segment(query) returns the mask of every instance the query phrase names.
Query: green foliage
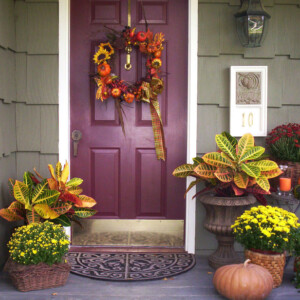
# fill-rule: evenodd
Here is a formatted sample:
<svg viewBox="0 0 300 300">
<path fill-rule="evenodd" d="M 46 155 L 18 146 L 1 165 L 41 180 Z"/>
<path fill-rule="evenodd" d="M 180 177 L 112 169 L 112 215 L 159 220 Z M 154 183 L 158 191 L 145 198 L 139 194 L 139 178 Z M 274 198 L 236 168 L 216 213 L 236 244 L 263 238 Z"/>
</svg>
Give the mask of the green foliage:
<svg viewBox="0 0 300 300">
<path fill-rule="evenodd" d="M 298 199 L 300 200 L 300 185 L 297 185 L 294 189 L 294 196 Z"/>
<path fill-rule="evenodd" d="M 268 179 L 278 176 L 282 173 L 277 164 L 273 161 L 265 159 L 264 155 L 265 149 L 259 146 L 255 146 L 254 137 L 250 134 L 243 135 L 238 141 L 227 132 L 221 134 L 217 134 L 215 138 L 219 151 L 207 153 L 201 158 L 193 158 L 194 164 L 185 164 L 178 167 L 174 170 L 173 175 L 177 177 L 184 177 L 191 176 L 206 180 L 210 185 L 214 179 L 217 183 L 215 187 L 217 191 L 226 189 L 228 194 L 233 194 L 237 196 L 241 196 L 246 192 L 251 192 L 255 194 L 268 194 L 270 189 Z"/>
<path fill-rule="evenodd" d="M 56 225 L 48 221 L 41 223 L 34 223 L 17 228 L 7 245 L 9 250 L 10 256 L 15 262 L 25 265 L 43 263 L 50 265 L 62 262 L 64 256 L 68 251 L 69 239 L 61 225 Z"/>
<path fill-rule="evenodd" d="M 9 221 L 14 221 L 24 219 L 29 223 L 39 222 L 41 218 L 46 219 L 52 219 L 58 216 L 51 208 L 52 205 L 57 202 L 60 195 L 60 191 L 53 191 L 48 189 L 47 181 L 44 180 L 40 183 L 35 183 L 32 178 L 32 174 L 28 172 L 25 172 L 23 178 L 23 182 L 17 180 L 15 181 L 10 179 L 9 181 L 15 201 L 8 207 L 0 210 L 0 216 Z M 35 180 L 37 182 L 36 177 Z"/>
<path fill-rule="evenodd" d="M 82 190 L 79 186 L 82 184 L 83 180 L 79 178 L 73 178 L 68 181 L 69 175 L 69 166 L 67 161 L 63 168 L 60 162 L 58 162 L 54 169 L 52 165 L 48 165 L 51 177 L 47 179 L 49 187 L 52 191 L 58 191 L 60 194 L 59 198 L 60 202 L 58 203 L 54 203 L 52 210 L 58 215 L 54 218 L 53 217 L 55 223 L 58 223 L 64 226 L 70 226 L 72 220 L 80 223 L 79 220 L 81 218 L 87 218 L 97 213 L 97 211 L 91 208 L 96 205 L 95 199 L 85 195 L 81 194 Z"/>
<path fill-rule="evenodd" d="M 95 210 L 88 208 L 83 208 L 85 207 L 76 208 L 75 206 L 74 210 L 75 212 L 75 216 L 82 218 L 86 218 L 94 215 L 96 212 Z"/>
<path fill-rule="evenodd" d="M 63 168 L 59 161 L 55 167 L 48 165 L 51 177 L 47 179 L 43 179 L 41 175 L 35 170 L 37 177 L 33 174 L 29 172 L 25 172 L 23 178 L 23 182 L 17 180 L 9 179 L 9 188 L 15 200 L 8 208 L 0 209 L 0 216 L 9 221 L 26 220 L 27 224 L 38 222 L 42 220 L 50 219 L 64 226 L 70 226 L 72 220 L 76 221 L 80 218 L 86 218 L 94 215 L 97 211 L 91 208 L 96 205 L 96 201 L 91 197 L 81 194 L 82 190 L 79 185 L 84 181 L 79 178 L 74 178 L 68 181 L 69 173 L 69 166 L 67 161 Z"/>
<path fill-rule="evenodd" d="M 292 228 L 291 231 L 290 235 L 291 243 L 290 252 L 295 256 L 300 256 L 300 228 Z"/>
<path fill-rule="evenodd" d="M 293 229 L 297 229 L 300 225 L 298 222 L 298 217 L 293 213 L 287 211 L 281 208 L 268 206 L 260 206 L 256 207 L 253 207 L 249 210 L 245 211 L 235 222 L 231 227 L 233 231 L 236 240 L 240 243 L 247 249 L 254 249 L 266 251 L 272 251 L 281 253 L 287 249 L 291 249 L 293 243 L 293 239 L 291 233 Z"/>
<path fill-rule="evenodd" d="M 296 288 L 299 289 L 300 289 L 300 261 L 299 259 L 296 263 L 296 269 L 295 276 L 293 281 L 295 285 Z"/>
<path fill-rule="evenodd" d="M 291 241 L 290 249 L 289 250 L 292 255 L 295 256 L 295 260 L 298 257 L 300 257 L 300 228 L 294 229 L 296 228 L 292 228 L 291 231 L 290 237 Z M 294 279 L 294 283 L 296 288 L 300 288 L 300 261 L 298 258 L 298 261 L 296 263 L 296 270 Z"/>
</svg>

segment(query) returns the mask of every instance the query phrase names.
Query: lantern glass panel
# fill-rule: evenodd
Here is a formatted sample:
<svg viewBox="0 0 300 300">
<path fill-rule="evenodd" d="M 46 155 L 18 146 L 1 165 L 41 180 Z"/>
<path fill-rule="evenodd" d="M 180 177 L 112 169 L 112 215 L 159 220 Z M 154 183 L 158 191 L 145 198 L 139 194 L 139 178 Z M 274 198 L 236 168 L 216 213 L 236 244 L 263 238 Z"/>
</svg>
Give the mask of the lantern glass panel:
<svg viewBox="0 0 300 300">
<path fill-rule="evenodd" d="M 264 33 L 266 29 L 268 18 L 262 15 L 249 15 L 247 16 L 242 16 L 238 18 L 237 19 L 237 31 L 241 42 L 244 47 L 260 47 L 263 41 Z"/>
</svg>

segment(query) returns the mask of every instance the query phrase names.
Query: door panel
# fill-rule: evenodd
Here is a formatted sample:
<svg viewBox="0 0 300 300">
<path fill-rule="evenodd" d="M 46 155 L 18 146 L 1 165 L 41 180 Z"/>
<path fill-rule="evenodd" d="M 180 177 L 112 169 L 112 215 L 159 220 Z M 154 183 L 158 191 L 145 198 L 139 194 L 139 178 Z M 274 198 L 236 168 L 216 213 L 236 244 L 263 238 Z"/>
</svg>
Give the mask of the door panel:
<svg viewBox="0 0 300 300">
<path fill-rule="evenodd" d="M 154 32 L 164 32 L 166 41 L 162 57 L 165 88 L 159 99 L 164 128 L 167 152 L 167 158 L 165 162 L 156 159 L 149 103 L 134 103 L 124 105 L 126 138 L 123 133 L 113 99 L 108 99 L 103 103 L 95 99 L 96 87 L 91 75 L 97 71 L 92 59 L 99 43 L 106 41 L 103 24 L 120 32 L 127 23 L 127 1 L 77 0 L 71 0 L 71 131 L 78 129 L 83 133 L 78 148 L 78 157 L 73 157 L 73 150 L 71 146 L 71 176 L 84 178 L 83 188 L 85 194 L 90 195 L 96 199 L 98 212 L 93 218 L 122 219 L 176 219 L 183 220 L 185 215 L 185 203 L 183 196 L 185 189 L 185 180 L 180 181 L 172 176 L 172 171 L 186 160 L 187 104 L 187 0 L 158 1 L 154 0 L 145 1 L 131 0 L 132 27 L 137 27 L 137 31 L 145 30 L 142 6 L 143 4 L 150 30 Z M 124 51 L 116 53 L 112 66 L 113 72 L 125 80 L 134 82 L 145 76 L 145 66 L 146 58 L 135 48 L 131 55 L 132 68 L 129 72 L 124 69 L 126 58 Z"/>
</svg>

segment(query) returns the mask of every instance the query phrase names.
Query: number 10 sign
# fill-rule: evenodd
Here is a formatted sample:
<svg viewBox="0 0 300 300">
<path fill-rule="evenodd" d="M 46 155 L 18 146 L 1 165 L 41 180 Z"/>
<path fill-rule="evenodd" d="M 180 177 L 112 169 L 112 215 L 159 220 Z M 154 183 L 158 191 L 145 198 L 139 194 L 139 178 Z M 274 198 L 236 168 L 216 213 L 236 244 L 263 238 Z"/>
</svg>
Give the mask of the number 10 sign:
<svg viewBox="0 0 300 300">
<path fill-rule="evenodd" d="M 250 133 L 254 136 L 267 136 L 267 83 L 268 66 L 232 66 L 230 72 L 230 134 L 237 137 L 241 136 L 246 133 Z"/>
</svg>

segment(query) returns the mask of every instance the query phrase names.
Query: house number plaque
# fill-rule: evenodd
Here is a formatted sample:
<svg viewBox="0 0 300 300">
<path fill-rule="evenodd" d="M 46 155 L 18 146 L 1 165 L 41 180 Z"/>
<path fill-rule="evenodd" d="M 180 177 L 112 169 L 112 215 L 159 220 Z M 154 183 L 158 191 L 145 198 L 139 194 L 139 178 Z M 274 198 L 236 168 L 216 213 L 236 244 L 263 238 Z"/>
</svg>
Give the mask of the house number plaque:
<svg viewBox="0 0 300 300">
<path fill-rule="evenodd" d="M 249 113 L 247 120 L 248 120 L 248 126 L 251 127 L 253 126 L 253 113 L 251 113 L 253 112 Z M 244 117 L 248 114 L 244 113 L 242 115 L 242 127 L 246 127 L 245 122 L 246 122 L 245 119 L 247 117 Z"/>
<path fill-rule="evenodd" d="M 267 134 L 267 66 L 232 66 L 230 74 L 230 131 L 231 136 L 240 137 L 247 133 L 251 133 L 254 136 L 266 136 Z"/>
</svg>

